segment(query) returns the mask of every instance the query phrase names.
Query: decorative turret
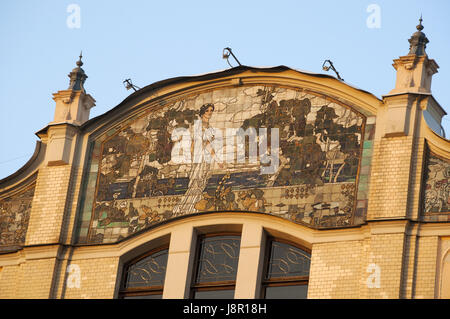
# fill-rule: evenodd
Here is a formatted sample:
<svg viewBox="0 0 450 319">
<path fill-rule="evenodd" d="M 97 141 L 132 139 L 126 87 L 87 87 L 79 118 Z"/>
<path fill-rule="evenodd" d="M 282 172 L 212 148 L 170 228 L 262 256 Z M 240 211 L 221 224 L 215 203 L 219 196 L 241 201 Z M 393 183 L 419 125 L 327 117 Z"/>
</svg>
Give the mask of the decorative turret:
<svg viewBox="0 0 450 319">
<path fill-rule="evenodd" d="M 77 67 L 72 70 L 72 71 L 68 76 L 70 79 L 69 90 L 79 91 L 80 90 L 84 92 L 85 92 L 84 86 L 83 86 L 85 81 L 88 76 L 86 75 L 84 71 L 81 67 L 83 64 L 82 60 L 81 62 L 82 57 L 82 53 L 80 53 L 79 59 L 76 63 Z"/>
<path fill-rule="evenodd" d="M 68 90 L 63 90 L 55 93 L 53 98 L 56 103 L 54 121 L 49 124 L 69 123 L 77 126 L 81 125 L 89 119 L 90 109 L 95 105 L 95 101 L 88 93 L 87 95 L 84 87 L 84 83 L 87 77 L 84 71 L 81 67 L 83 65 L 82 58 L 82 54 L 80 53 L 79 59 L 76 63 L 77 67 L 72 70 L 68 76 L 70 79 Z"/>
<path fill-rule="evenodd" d="M 66 165 L 72 163 L 75 137 L 78 132 L 78 127 L 89 120 L 90 109 L 95 105 L 95 100 L 84 90 L 84 83 L 87 77 L 82 67 L 83 63 L 81 60 L 82 56 L 81 53 L 79 59 L 76 63 L 77 67 L 68 75 L 70 79 L 69 88 L 53 94 L 53 98 L 56 103 L 54 116 L 54 120 L 44 129 L 37 133 L 43 142 L 47 144 L 46 157 L 47 166 Z"/>
<path fill-rule="evenodd" d="M 422 15 L 419 21 L 419 25 L 415 26 L 418 31 L 414 33 L 408 41 L 409 41 L 410 45 L 410 50 L 408 54 L 410 55 L 412 54 L 417 56 L 421 56 L 426 55 L 425 49 L 426 45 L 429 41 L 426 36 L 422 31 L 424 28 L 422 24 L 423 19 L 422 20 Z"/>
<path fill-rule="evenodd" d="M 377 134 L 387 137 L 411 135 L 415 134 L 417 120 L 415 116 L 424 116 L 427 120 L 428 125 L 434 128 L 439 135 L 441 121 L 442 117 L 445 113 L 433 97 L 431 93 L 431 82 L 433 74 L 437 73 L 439 67 L 435 61 L 429 58 L 425 50 L 429 40 L 423 32 L 422 17 L 416 27 L 417 31 L 413 33 L 409 40 L 410 45 L 408 55 L 402 56 L 394 60 L 393 66 L 397 72 L 395 87 L 388 95 L 384 95 L 383 99 L 386 107 L 381 110 L 379 117 L 384 118 L 385 125 L 384 129 L 379 129 Z"/>
<path fill-rule="evenodd" d="M 422 31 L 424 28 L 422 24 L 422 16 L 419 20 L 419 25 L 416 26 L 417 31 L 409 38 L 410 48 L 408 55 L 400 57 L 399 59 L 394 60 L 393 66 L 397 71 L 397 77 L 395 89 L 394 89 L 388 94 L 413 93 L 431 93 L 431 83 L 432 75 L 436 73 L 439 67 L 435 61 L 431 59 L 429 59 L 425 51 L 426 45 L 429 41 L 426 36 Z"/>
</svg>

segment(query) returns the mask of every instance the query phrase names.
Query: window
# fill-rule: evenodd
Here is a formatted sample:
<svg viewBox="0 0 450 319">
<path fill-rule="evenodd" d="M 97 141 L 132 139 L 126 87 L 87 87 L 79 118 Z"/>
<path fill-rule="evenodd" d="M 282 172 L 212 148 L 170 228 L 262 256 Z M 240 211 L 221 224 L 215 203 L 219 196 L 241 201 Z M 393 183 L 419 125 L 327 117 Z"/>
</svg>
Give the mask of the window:
<svg viewBox="0 0 450 319">
<path fill-rule="evenodd" d="M 168 247 L 163 247 L 152 251 L 130 262 L 125 268 L 119 297 L 127 299 L 161 299 L 162 297 L 165 276 L 168 256 Z"/>
<path fill-rule="evenodd" d="M 230 299 L 234 298 L 234 293 L 240 247 L 240 235 L 230 234 L 217 235 L 208 235 L 199 237 L 196 255 L 196 264 L 190 297 L 194 299 Z"/>
<path fill-rule="evenodd" d="M 268 247 L 267 256 L 263 281 L 263 285 L 262 297 L 268 299 L 307 299 L 307 294 L 311 256 L 309 252 L 290 243 L 278 240 L 268 239 Z"/>
</svg>

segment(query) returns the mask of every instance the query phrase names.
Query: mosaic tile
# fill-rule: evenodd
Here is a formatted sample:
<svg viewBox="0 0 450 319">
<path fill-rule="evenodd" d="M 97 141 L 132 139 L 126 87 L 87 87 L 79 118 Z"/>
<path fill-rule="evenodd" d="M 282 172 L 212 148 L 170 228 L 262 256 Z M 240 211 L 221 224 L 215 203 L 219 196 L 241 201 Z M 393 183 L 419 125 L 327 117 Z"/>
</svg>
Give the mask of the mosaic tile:
<svg viewBox="0 0 450 319">
<path fill-rule="evenodd" d="M 432 214 L 442 214 L 446 217 L 443 220 L 450 214 L 450 159 L 445 159 L 432 153 L 428 152 L 425 171 L 424 184 L 424 203 L 423 214 L 427 215 Z M 440 221 L 440 216 L 436 218 Z"/>
<path fill-rule="evenodd" d="M 364 148 L 363 151 L 362 156 L 365 157 L 371 157 L 373 152 L 373 150 L 371 149 Z"/>
<path fill-rule="evenodd" d="M 369 176 L 368 175 L 370 172 L 370 166 L 368 165 L 364 165 L 366 166 L 362 166 L 360 170 L 360 174 L 363 175 Z"/>
<path fill-rule="evenodd" d="M 373 141 L 364 141 L 363 146 L 364 149 L 372 149 L 373 145 Z"/>
<path fill-rule="evenodd" d="M 371 163 L 371 158 L 367 157 L 363 157 L 361 163 L 362 166 L 369 166 Z"/>
<path fill-rule="evenodd" d="M 90 172 L 93 173 L 97 173 L 98 171 L 98 164 L 93 164 L 92 163 Z"/>
<path fill-rule="evenodd" d="M 35 184 L 31 186 L 27 187 L 27 189 L 19 193 L 0 200 L 0 246 L 22 245 L 25 243 L 25 239 L 28 227 L 33 197 L 34 196 Z"/>
<path fill-rule="evenodd" d="M 359 188 L 357 194 L 358 199 L 364 199 L 368 198 L 368 194 L 367 191 L 361 190 L 361 188 Z"/>
<path fill-rule="evenodd" d="M 367 200 L 359 200 L 360 197 L 358 195 L 357 208 L 365 208 L 367 204 Z"/>
<path fill-rule="evenodd" d="M 86 237 L 88 233 L 88 228 L 82 228 L 80 231 L 80 237 Z"/>
<path fill-rule="evenodd" d="M 367 134 L 374 132 L 374 124 L 365 125 L 366 118 L 338 101 L 293 89 L 259 85 L 250 87 L 237 87 L 206 92 L 174 101 L 165 100 L 160 110 L 145 113 L 111 129 L 96 140 L 89 167 L 90 172 L 85 191 L 87 197 L 81 212 L 84 217 L 89 216 L 86 211 L 92 211 L 91 220 L 97 222 L 90 228 L 88 242 L 111 242 L 174 217 L 200 212 L 219 211 L 244 211 L 276 214 L 297 222 L 315 227 L 340 227 L 351 226 L 359 187 L 366 192 L 370 170 L 372 141 L 367 139 Z M 255 130 L 258 136 L 260 128 L 279 129 L 279 166 L 271 174 L 263 174 L 262 158 L 258 155 L 255 162 L 251 162 L 248 154 L 250 147 L 248 143 L 244 147 L 246 163 L 222 162 L 220 156 L 229 151 L 234 156 L 238 150 L 235 144 L 228 151 L 223 131 L 229 129 Z M 173 139 L 173 132 L 177 129 L 184 129 L 191 139 L 200 141 L 203 151 L 202 156 L 215 158 L 212 163 L 178 163 L 172 157 L 172 150 L 183 147 L 182 140 Z M 202 120 L 202 131 L 196 131 L 196 120 Z M 356 177 L 360 167 L 365 167 L 356 186 Z M 192 150 L 184 147 L 182 154 L 186 158 Z M 115 234 L 108 230 L 116 227 Z M 209 112 L 200 114 L 200 110 Z"/>
</svg>

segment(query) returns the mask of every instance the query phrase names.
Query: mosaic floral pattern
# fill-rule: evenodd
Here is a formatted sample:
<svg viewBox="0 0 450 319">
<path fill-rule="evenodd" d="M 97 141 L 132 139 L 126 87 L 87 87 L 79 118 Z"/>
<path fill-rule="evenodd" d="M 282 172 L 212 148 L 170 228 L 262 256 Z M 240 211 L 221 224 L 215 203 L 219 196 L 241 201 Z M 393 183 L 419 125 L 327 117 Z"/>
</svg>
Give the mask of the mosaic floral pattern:
<svg viewBox="0 0 450 319">
<path fill-rule="evenodd" d="M 206 92 L 168 103 L 158 110 L 136 116 L 121 125 L 121 130 L 113 128 L 93 143 L 88 171 L 85 180 L 85 191 L 79 241 L 102 243 L 114 242 L 155 224 L 176 217 L 188 214 L 215 211 L 247 211 L 273 214 L 296 222 L 315 227 L 344 227 L 364 222 L 366 206 L 375 118 L 368 118 L 337 101 L 305 91 L 272 86 L 246 86 Z M 255 163 L 248 161 L 249 143 L 245 148 L 246 163 L 212 161 L 208 164 L 175 163 L 171 156 L 173 148 L 178 144 L 172 138 L 172 132 L 178 128 L 185 128 L 193 133 L 196 119 L 202 119 L 206 129 L 202 142 L 211 145 L 218 140 L 217 130 L 224 132 L 228 128 L 243 129 L 256 128 L 279 128 L 279 166 L 273 174 L 261 174 L 262 161 L 259 157 Z M 201 109 L 211 103 L 214 108 L 206 108 L 206 116 Z M 207 135 L 208 128 L 214 128 L 213 134 Z M 223 154 L 231 152 L 224 145 Z"/>
<path fill-rule="evenodd" d="M 424 212 L 426 220 L 437 221 L 446 221 L 450 220 L 450 160 L 445 160 L 432 153 L 430 153 L 428 157 L 427 169 L 425 177 L 425 189 L 424 194 L 425 198 L 424 203 Z"/>
<path fill-rule="evenodd" d="M 34 194 L 34 185 L 23 192 L 13 196 L 0 200 L 0 251 L 2 246 L 24 245 L 30 214 L 32 201 Z"/>
</svg>

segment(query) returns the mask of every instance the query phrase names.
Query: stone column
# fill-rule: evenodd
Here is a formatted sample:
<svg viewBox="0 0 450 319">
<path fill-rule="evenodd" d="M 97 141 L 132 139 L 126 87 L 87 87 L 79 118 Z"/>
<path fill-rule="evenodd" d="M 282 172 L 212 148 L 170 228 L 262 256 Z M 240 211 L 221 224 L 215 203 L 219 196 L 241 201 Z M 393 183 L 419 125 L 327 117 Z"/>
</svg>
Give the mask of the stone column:
<svg viewBox="0 0 450 319">
<path fill-rule="evenodd" d="M 262 225 L 258 223 L 246 223 L 243 227 L 241 240 L 239 261 L 237 273 L 235 293 L 235 299 L 249 299 L 260 298 L 261 288 L 261 279 L 263 270 L 264 258 L 264 246 L 265 238 Z"/>
<path fill-rule="evenodd" d="M 192 226 L 188 227 L 181 225 L 175 228 L 171 234 L 171 235 L 168 259 L 167 264 L 166 274 L 170 274 L 165 279 L 163 295 L 163 299 L 182 299 L 189 298 L 190 288 L 194 261 L 196 237 L 195 231 Z"/>
</svg>

